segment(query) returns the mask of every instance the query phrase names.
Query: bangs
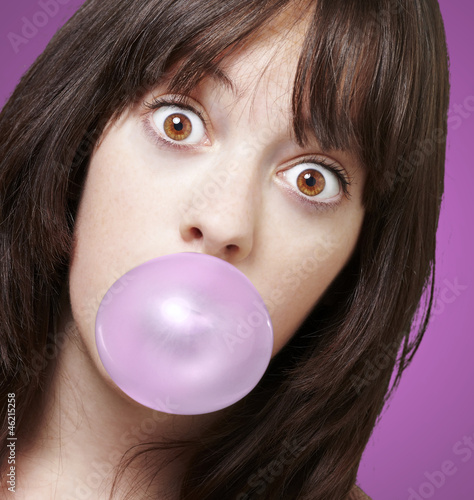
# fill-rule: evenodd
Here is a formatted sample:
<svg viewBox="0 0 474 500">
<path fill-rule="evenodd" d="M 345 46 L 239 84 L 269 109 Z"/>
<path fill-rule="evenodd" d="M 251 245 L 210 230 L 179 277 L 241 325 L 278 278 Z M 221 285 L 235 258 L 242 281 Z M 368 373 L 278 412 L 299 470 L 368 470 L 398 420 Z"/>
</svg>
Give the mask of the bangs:
<svg viewBox="0 0 474 500">
<path fill-rule="evenodd" d="M 293 97 L 293 106 L 295 118 L 294 127 L 296 136 L 301 142 L 305 142 L 309 134 L 314 134 L 323 148 L 329 150 L 359 150 L 362 145 L 361 131 L 371 115 L 375 118 L 377 105 L 375 93 L 390 91 L 387 86 L 390 82 L 384 76 L 382 68 L 387 55 L 384 51 L 384 42 L 381 27 L 370 21 L 370 2 L 347 2 L 318 0 L 305 41 L 296 76 Z"/>
<path fill-rule="evenodd" d="M 121 73 L 134 78 L 128 84 L 122 104 L 140 89 L 152 89 L 167 73 L 171 75 L 170 91 L 187 94 L 206 76 L 220 74 L 219 65 L 223 59 L 259 35 L 272 36 L 271 22 L 280 15 L 284 20 L 284 28 L 289 29 L 303 17 L 310 20 L 301 53 L 294 56 L 299 59 L 292 95 L 294 136 L 302 146 L 314 136 L 324 150 L 345 150 L 354 154 L 367 173 L 367 189 L 374 195 L 383 195 L 390 186 L 386 182 L 397 170 L 397 156 L 412 144 L 417 101 L 422 114 L 421 80 L 422 63 L 416 40 L 420 14 L 415 1 L 411 11 L 403 10 L 391 0 L 319 0 L 315 2 L 297 2 L 288 0 L 223 2 L 219 0 L 178 2 L 167 8 L 165 20 L 153 11 L 159 8 L 159 4 L 142 3 L 145 10 L 138 25 L 130 27 L 131 40 L 126 43 L 122 32 L 119 45 L 127 51 L 114 60 L 130 62 Z"/>
</svg>

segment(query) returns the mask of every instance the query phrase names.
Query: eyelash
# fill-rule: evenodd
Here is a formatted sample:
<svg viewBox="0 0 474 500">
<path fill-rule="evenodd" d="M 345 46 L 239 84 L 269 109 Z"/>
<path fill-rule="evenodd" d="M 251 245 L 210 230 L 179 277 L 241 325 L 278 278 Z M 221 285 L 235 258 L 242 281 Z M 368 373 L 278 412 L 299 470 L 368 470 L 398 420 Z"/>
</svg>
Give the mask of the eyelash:
<svg viewBox="0 0 474 500">
<path fill-rule="evenodd" d="M 150 102 L 145 102 L 143 106 L 151 112 L 156 111 L 164 106 L 177 106 L 189 111 L 197 115 L 203 123 L 205 130 L 209 130 L 209 121 L 200 110 L 188 102 L 186 102 L 186 96 L 179 95 L 172 98 L 168 96 L 155 98 Z M 337 177 L 343 192 L 343 196 L 348 200 L 350 197 L 349 187 L 351 186 L 351 181 L 348 177 L 346 171 L 335 162 L 331 161 L 327 158 L 317 157 L 308 157 L 286 169 L 288 170 L 304 163 L 319 165 L 331 172 Z M 150 113 L 146 113 L 143 121 L 145 130 L 150 137 L 158 146 L 162 147 L 163 145 L 180 151 L 198 149 L 200 145 L 181 144 L 165 139 L 157 134 L 150 122 Z M 317 208 L 328 209 L 337 207 L 341 203 L 341 198 L 335 201 L 329 202 L 323 202 L 315 200 L 301 192 L 291 189 L 292 192 L 304 203 Z"/>
<path fill-rule="evenodd" d="M 173 106 L 182 108 L 196 114 L 203 123 L 206 130 L 208 130 L 210 125 L 208 120 L 201 111 L 186 101 L 186 96 L 179 95 L 172 98 L 168 96 L 155 98 L 150 102 L 145 102 L 144 104 L 145 108 L 151 112 L 156 111 L 162 107 L 167 106 Z M 187 150 L 187 151 L 199 148 L 200 144 L 180 144 L 171 140 L 166 139 L 157 134 L 150 122 L 150 115 L 148 112 L 144 117 L 143 123 L 147 133 L 154 142 L 159 146 L 163 146 L 170 147 L 174 149 L 182 151 Z"/>
<path fill-rule="evenodd" d="M 315 157 L 304 158 L 304 161 L 301 161 L 292 166 L 293 167 L 303 164 L 315 164 L 323 167 L 336 175 L 340 183 L 344 196 L 348 198 L 350 197 L 349 187 L 351 186 L 351 181 L 348 176 L 345 170 L 335 162 L 327 158 Z M 305 196 L 302 192 L 301 194 L 303 197 Z M 309 201 L 312 199 L 308 197 Z"/>
<path fill-rule="evenodd" d="M 342 195 L 338 195 L 337 198 L 331 201 L 321 201 L 309 196 L 293 187 L 288 187 L 288 183 L 284 183 L 284 187 L 293 198 L 298 202 L 308 207 L 308 209 L 319 213 L 323 213 L 336 210 L 342 202 L 344 198 L 348 200 L 352 197 L 349 188 L 351 185 L 351 180 L 346 171 L 335 162 L 323 157 L 308 157 L 280 171 L 281 173 L 303 164 L 308 165 L 308 169 L 311 169 L 311 164 L 321 166 L 336 176 L 339 184 L 342 190 Z"/>
</svg>

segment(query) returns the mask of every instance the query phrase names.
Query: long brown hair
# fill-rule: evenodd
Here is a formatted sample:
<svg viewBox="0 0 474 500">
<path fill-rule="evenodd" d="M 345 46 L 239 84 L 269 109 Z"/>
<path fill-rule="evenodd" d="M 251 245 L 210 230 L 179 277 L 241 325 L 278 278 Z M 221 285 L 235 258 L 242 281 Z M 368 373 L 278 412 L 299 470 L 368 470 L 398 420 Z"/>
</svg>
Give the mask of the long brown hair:
<svg viewBox="0 0 474 500">
<path fill-rule="evenodd" d="M 264 499 L 339 500 L 347 497 L 355 482 L 361 455 L 389 393 L 390 379 L 395 369 L 394 387 L 418 347 L 427 325 L 433 297 L 436 229 L 443 186 L 446 126 L 449 86 L 444 29 L 436 0 L 322 0 L 305 2 L 312 18 L 301 53 L 293 91 L 294 133 L 302 144 L 310 132 L 315 134 L 324 148 L 350 149 L 358 155 L 367 172 L 364 199 L 366 214 L 355 254 L 290 342 L 274 357 L 259 385 L 193 444 L 194 454 L 182 483 L 182 499 Z M 55 36 L 44 52 L 24 76 L 0 115 L 0 270 L 1 435 L 0 464 L 6 456 L 7 393 L 16 392 L 18 434 L 24 430 L 27 414 L 37 405 L 55 356 L 54 324 L 60 309 L 60 294 L 67 277 L 74 222 L 91 151 L 109 119 L 117 117 L 157 83 L 170 68 L 178 63 L 170 88 L 186 93 L 204 76 L 217 70 L 218 62 L 295 1 L 284 0 L 89 0 Z"/>
</svg>

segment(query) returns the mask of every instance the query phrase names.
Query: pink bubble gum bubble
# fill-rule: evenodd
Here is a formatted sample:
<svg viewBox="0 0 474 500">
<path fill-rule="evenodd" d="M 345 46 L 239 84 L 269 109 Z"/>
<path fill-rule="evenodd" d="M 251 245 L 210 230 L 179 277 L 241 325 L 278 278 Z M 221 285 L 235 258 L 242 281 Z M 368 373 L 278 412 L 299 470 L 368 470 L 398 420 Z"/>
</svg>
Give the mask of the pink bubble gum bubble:
<svg viewBox="0 0 474 500">
<path fill-rule="evenodd" d="M 127 272 L 107 291 L 99 307 L 96 319 L 96 343 L 101 360 L 107 372 L 120 389 L 140 404 L 167 413 L 186 415 L 209 413 L 227 407 L 241 399 L 253 389 L 262 377 L 270 361 L 273 345 L 273 331 L 270 316 L 261 297 L 249 279 L 235 267 L 221 259 L 206 254 L 194 253 L 176 253 L 152 259 Z"/>
</svg>

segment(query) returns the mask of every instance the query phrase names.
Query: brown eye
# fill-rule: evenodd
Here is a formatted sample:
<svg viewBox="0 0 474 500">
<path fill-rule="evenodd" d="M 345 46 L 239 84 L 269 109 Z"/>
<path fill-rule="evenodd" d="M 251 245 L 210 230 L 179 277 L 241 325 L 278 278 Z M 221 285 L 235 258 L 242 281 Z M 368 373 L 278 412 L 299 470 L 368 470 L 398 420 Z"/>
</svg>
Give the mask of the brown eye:
<svg viewBox="0 0 474 500">
<path fill-rule="evenodd" d="M 153 114 L 153 120 L 162 138 L 166 141 L 172 143 L 179 143 L 193 145 L 207 143 L 206 138 L 206 131 L 204 123 L 197 111 L 195 112 L 188 109 L 177 104 L 162 104 Z"/>
<path fill-rule="evenodd" d="M 164 131 L 169 138 L 176 141 L 181 141 L 187 139 L 191 135 L 192 129 L 192 125 L 190 120 L 184 114 L 176 113 L 171 115 L 166 118 L 163 125 Z"/>
<path fill-rule="evenodd" d="M 321 172 L 317 170 L 313 169 L 307 169 L 300 173 L 297 178 L 297 185 L 301 192 L 308 196 L 315 196 L 321 193 L 324 189 L 326 185 L 325 179 Z"/>
<path fill-rule="evenodd" d="M 334 166 L 326 166 L 322 163 L 308 161 L 296 165 L 281 172 L 283 176 L 294 189 L 294 190 L 304 198 L 314 198 L 318 202 L 335 199 L 340 193 L 343 183 L 341 180 L 342 174 L 338 173 L 341 168 Z"/>
</svg>

